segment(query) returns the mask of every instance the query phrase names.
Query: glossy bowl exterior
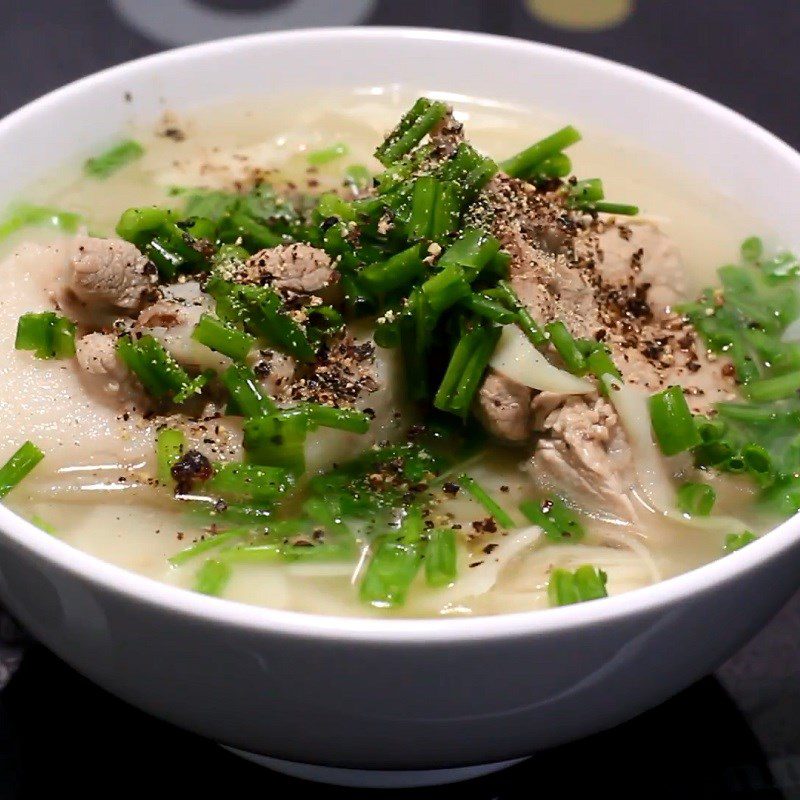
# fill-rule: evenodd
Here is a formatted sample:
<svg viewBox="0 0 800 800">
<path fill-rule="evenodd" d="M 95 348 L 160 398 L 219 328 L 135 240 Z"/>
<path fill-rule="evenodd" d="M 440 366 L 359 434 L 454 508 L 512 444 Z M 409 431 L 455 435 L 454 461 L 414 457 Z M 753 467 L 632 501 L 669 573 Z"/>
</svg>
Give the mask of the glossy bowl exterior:
<svg viewBox="0 0 800 800">
<path fill-rule="evenodd" d="M 715 667 L 760 627 L 793 592 L 800 569 L 800 525 L 793 520 L 738 553 L 662 584 L 599 602 L 547 611 L 474 619 L 388 621 L 323 617 L 257 608 L 195 595 L 121 570 L 73 549 L 0 507 L 0 596 L 36 637 L 98 684 L 146 711 L 230 746 L 298 762 L 376 769 L 433 768 L 505 760 L 614 725 L 658 703 Z M 0 122 L 0 202 L 8 201 L 33 178 L 117 135 L 132 114 L 155 117 L 166 104 L 181 111 L 226 97 L 232 85 L 241 93 L 363 85 L 365 74 L 376 87 L 396 83 L 543 107 L 659 150 L 707 176 L 719 190 L 739 196 L 745 186 L 750 204 L 772 212 L 775 185 L 781 185 L 780 208 L 772 217 L 783 243 L 797 245 L 794 224 L 800 216 L 800 156 L 769 134 L 730 111 L 685 90 L 633 70 L 567 51 L 496 37 L 437 31 L 368 28 L 293 32 L 230 40 L 163 54 L 101 73 L 43 98 Z"/>
</svg>

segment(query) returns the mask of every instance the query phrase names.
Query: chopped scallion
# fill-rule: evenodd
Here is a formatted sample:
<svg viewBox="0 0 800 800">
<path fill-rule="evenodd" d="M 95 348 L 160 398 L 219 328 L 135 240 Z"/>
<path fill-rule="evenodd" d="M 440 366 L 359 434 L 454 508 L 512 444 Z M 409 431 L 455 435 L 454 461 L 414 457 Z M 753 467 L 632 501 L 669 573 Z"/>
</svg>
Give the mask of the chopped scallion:
<svg viewBox="0 0 800 800">
<path fill-rule="evenodd" d="M 581 140 L 581 135 L 573 126 L 567 126 L 530 146 L 516 155 L 501 163 L 501 167 L 505 173 L 512 177 L 519 177 L 524 178 L 536 173 L 539 165 L 558 154 L 564 149 L 576 143 Z"/>
<path fill-rule="evenodd" d="M 207 535 L 196 543 L 180 551 L 168 559 L 168 563 L 173 566 L 179 566 L 191 560 L 200 555 L 216 549 L 232 544 L 238 540 L 247 536 L 249 532 L 245 529 L 234 529 L 213 535 Z"/>
<path fill-rule="evenodd" d="M 157 474 L 159 482 L 165 485 L 171 485 L 173 481 L 171 471 L 172 467 L 181 457 L 185 448 L 185 436 L 182 430 L 167 428 L 163 428 L 158 433 L 156 439 Z"/>
<path fill-rule="evenodd" d="M 257 417 L 274 412 L 276 408 L 275 402 L 261 391 L 256 376 L 251 368 L 243 364 L 233 364 L 224 371 L 220 376 L 221 381 L 228 391 L 235 407 L 244 417 Z"/>
<path fill-rule="evenodd" d="M 652 426 L 658 443 L 663 454 L 669 456 L 677 454 L 700 444 L 700 436 L 694 423 L 692 415 L 680 386 L 673 386 L 653 395 L 649 399 L 649 406 Z"/>
<path fill-rule="evenodd" d="M 200 343 L 237 361 L 243 361 L 249 352 L 255 344 L 255 339 L 248 334 L 232 327 L 208 314 L 203 313 L 192 334 L 192 338 Z"/>
<path fill-rule="evenodd" d="M 580 541 L 585 535 L 585 530 L 576 513 L 566 505 L 562 499 L 556 496 L 551 496 L 541 501 L 531 500 L 522 502 L 519 507 L 523 515 L 533 524 L 541 527 L 546 537 L 554 542 L 573 542 Z"/>
<path fill-rule="evenodd" d="M 754 541 L 758 538 L 751 531 L 744 531 L 740 533 L 733 533 L 726 536 L 724 547 L 725 552 L 729 553 L 738 550 Z"/>
<path fill-rule="evenodd" d="M 4 497 L 23 480 L 44 457 L 44 453 L 32 442 L 26 441 L 0 468 L 0 498 Z"/>
<path fill-rule="evenodd" d="M 388 166 L 398 160 L 411 151 L 436 124 L 441 121 L 447 112 L 447 108 L 444 103 L 421 97 L 402 118 L 396 128 L 387 136 L 385 140 L 375 151 L 375 156 L 384 166 Z"/>
<path fill-rule="evenodd" d="M 68 358 L 75 355 L 75 334 L 76 326 L 72 321 L 53 312 L 23 314 L 18 321 L 15 342 L 15 348 L 19 350 L 32 350 L 37 358 L 45 359 L 58 358 Z"/>
<path fill-rule="evenodd" d="M 247 420 L 244 425 L 244 447 L 247 452 L 248 461 L 256 464 L 285 467 L 296 474 L 301 474 L 305 469 L 305 441 L 308 428 L 308 416 L 302 409 L 287 409 Z"/>
<path fill-rule="evenodd" d="M 454 581 L 457 576 L 457 551 L 456 532 L 451 529 L 442 528 L 429 530 L 424 552 L 424 563 L 426 579 L 429 586 L 438 587 L 446 586 Z"/>
<path fill-rule="evenodd" d="M 713 488 L 706 484 L 698 482 L 686 482 L 679 487 L 676 493 L 676 505 L 681 512 L 693 517 L 700 516 L 708 516 L 712 511 L 716 498 L 716 494 Z"/>
<path fill-rule="evenodd" d="M 95 178 L 106 178 L 123 167 L 143 156 L 145 151 L 141 144 L 133 140 L 126 140 L 112 147 L 100 155 L 87 160 L 84 165 L 84 172 L 87 176 Z"/>
<path fill-rule="evenodd" d="M 313 166 L 323 166 L 348 154 L 350 150 L 345 143 L 339 142 L 328 147 L 308 152 L 307 157 L 308 163 Z"/>
<path fill-rule="evenodd" d="M 517 526 L 510 514 L 501 507 L 478 483 L 474 478 L 465 474 L 458 479 L 458 483 L 466 489 L 469 493 L 494 519 L 500 526 L 508 530 L 515 528 Z"/>
<path fill-rule="evenodd" d="M 562 606 L 602 598 L 607 596 L 606 584 L 607 576 L 605 572 L 590 565 L 582 565 L 573 572 L 560 568 L 552 569 L 548 585 L 548 597 L 552 606 Z"/>
<path fill-rule="evenodd" d="M 194 588 L 197 592 L 213 596 L 218 596 L 223 592 L 229 581 L 231 576 L 231 570 L 230 566 L 222 561 L 215 559 L 208 559 L 201 567 L 196 574 Z"/>
</svg>

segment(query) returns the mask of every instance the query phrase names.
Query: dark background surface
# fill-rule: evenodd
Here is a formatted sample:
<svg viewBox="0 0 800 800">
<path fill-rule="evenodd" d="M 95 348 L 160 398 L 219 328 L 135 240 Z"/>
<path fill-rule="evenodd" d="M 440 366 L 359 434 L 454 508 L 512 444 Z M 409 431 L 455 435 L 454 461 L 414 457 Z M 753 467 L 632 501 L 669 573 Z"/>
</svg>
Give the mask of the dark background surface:
<svg viewBox="0 0 800 800">
<path fill-rule="evenodd" d="M 77 0 L 0 0 L 0 115 L 47 91 L 101 68 L 177 45 L 219 36 L 285 27 L 337 24 L 423 25 L 479 30 L 548 42 L 612 58 L 673 79 L 739 110 L 796 146 L 800 145 L 798 124 L 800 5 L 796 0 L 479 0 Z M 796 597 L 771 625 L 718 672 L 653 711 L 613 731 L 543 754 L 499 775 L 445 789 L 398 793 L 393 796 L 491 799 L 559 795 L 563 797 L 800 797 L 800 597 Z M 281 777 L 242 761 L 211 744 L 147 717 L 94 687 L 40 647 L 29 646 L 20 668 L 0 697 L 0 800 L 69 794 L 89 798 L 113 796 L 122 791 L 135 795 L 211 797 L 226 792 L 263 792 L 274 798 L 301 792 L 324 798 L 364 797 L 368 792 L 322 788 Z M 607 25 L 576 29 L 562 19 L 580 5 L 623 9 Z M 562 22 L 550 20 L 546 8 L 556 6 Z"/>
</svg>

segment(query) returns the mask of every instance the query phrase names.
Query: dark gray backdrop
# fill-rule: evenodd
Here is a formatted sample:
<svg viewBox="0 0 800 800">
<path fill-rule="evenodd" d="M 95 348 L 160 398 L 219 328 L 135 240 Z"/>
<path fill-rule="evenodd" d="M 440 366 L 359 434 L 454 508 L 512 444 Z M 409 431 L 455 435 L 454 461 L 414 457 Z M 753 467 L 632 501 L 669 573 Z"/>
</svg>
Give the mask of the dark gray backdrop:
<svg viewBox="0 0 800 800">
<path fill-rule="evenodd" d="M 594 30 L 574 30 L 543 20 L 541 0 L 101 0 L 0 0 L 0 115 L 51 89 L 104 67 L 179 44 L 258 30 L 325 24 L 424 25 L 486 31 L 549 42 L 612 58 L 672 79 L 736 108 L 796 146 L 800 145 L 798 126 L 800 3 L 789 0 L 592 0 L 630 9 L 616 24 Z M 621 794 L 688 796 L 729 793 L 733 796 L 778 796 L 776 785 L 788 796 L 800 796 L 800 597 L 717 675 L 664 706 L 616 732 L 548 754 L 499 778 L 438 793 L 442 796 L 506 797 L 527 794 L 532 782 L 572 785 L 566 796 L 596 788 Z M 0 797 L 43 797 L 54 790 L 80 791 L 86 797 L 104 796 L 105 779 L 96 767 L 99 761 L 115 772 L 115 784 L 146 792 L 155 780 L 165 790 L 174 785 L 203 797 L 215 786 L 241 791 L 244 786 L 282 792 L 298 791 L 300 783 L 276 778 L 234 760 L 213 747 L 134 712 L 88 684 L 36 646 L 0 699 Z M 639 766 L 617 770 L 623 752 Z M 351 797 L 353 793 L 315 790 L 321 796 Z M 561 11 L 579 0 L 560 0 Z"/>
</svg>

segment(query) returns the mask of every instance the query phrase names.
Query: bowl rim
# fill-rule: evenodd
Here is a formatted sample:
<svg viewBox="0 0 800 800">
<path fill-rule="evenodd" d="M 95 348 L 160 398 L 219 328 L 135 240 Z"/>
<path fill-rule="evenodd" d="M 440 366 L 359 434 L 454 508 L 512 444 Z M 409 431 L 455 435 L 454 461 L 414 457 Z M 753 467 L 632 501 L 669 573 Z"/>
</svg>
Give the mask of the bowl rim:
<svg viewBox="0 0 800 800">
<path fill-rule="evenodd" d="M 604 624 L 637 615 L 657 613 L 696 594 L 710 592 L 757 569 L 797 544 L 800 534 L 800 514 L 790 518 L 743 549 L 656 584 L 593 602 L 562 607 L 474 617 L 408 618 L 349 617 L 282 610 L 201 595 L 106 562 L 48 534 L 0 504 L 0 534 L 14 546 L 60 569 L 131 601 L 174 612 L 198 622 L 213 623 L 263 633 L 346 641 L 368 641 L 385 644 L 468 642 L 546 634 Z M 572 61 L 590 71 L 613 73 L 650 90 L 654 95 L 669 94 L 688 103 L 774 150 L 800 176 L 800 153 L 761 126 L 720 103 L 669 80 L 611 60 L 554 45 L 493 34 L 420 27 L 343 26 L 266 32 L 232 37 L 171 49 L 116 65 L 77 80 L 33 100 L 0 120 L 0 143 L 7 132 L 49 106 L 61 103 L 96 86 L 153 67 L 224 51 L 234 54 L 237 48 L 273 42 L 346 38 L 356 41 L 394 39 L 458 44 L 466 42 L 500 51 L 533 51 L 548 59 Z"/>
</svg>

